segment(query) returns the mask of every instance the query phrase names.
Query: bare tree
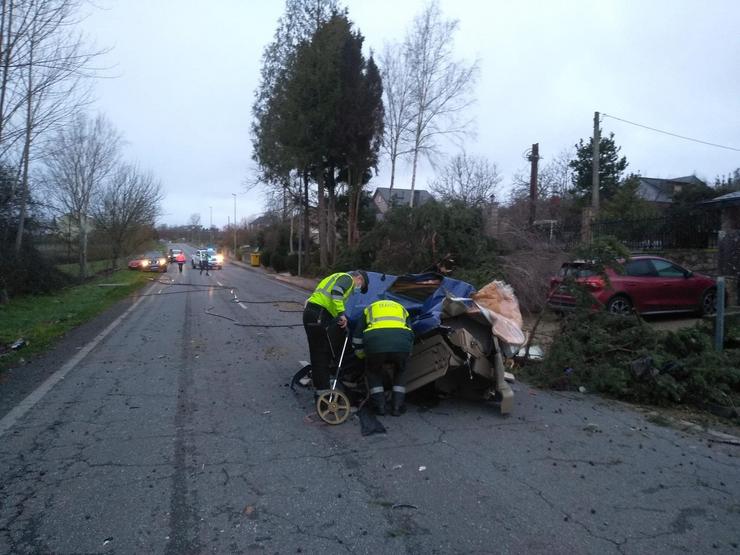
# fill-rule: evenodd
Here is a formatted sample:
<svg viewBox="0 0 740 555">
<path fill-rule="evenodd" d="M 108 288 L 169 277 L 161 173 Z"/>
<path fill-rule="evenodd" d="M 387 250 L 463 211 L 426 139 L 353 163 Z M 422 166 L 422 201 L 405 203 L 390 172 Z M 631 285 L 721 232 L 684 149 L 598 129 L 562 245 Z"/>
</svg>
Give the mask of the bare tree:
<svg viewBox="0 0 740 555">
<path fill-rule="evenodd" d="M 482 157 L 468 155 L 463 151 L 451 159 L 434 182 L 430 186 L 431 191 L 437 194 L 444 201 L 459 201 L 468 206 L 480 207 L 490 202 L 498 193 L 498 187 L 502 179 L 495 164 Z"/>
<path fill-rule="evenodd" d="M 89 64 L 100 52 L 86 50 L 80 34 L 74 32 L 73 27 L 80 2 L 75 0 L 3 0 L 0 26 L 6 34 L 5 41 L 0 41 L 4 50 L 0 56 L 0 153 L 7 154 L 11 149 L 18 148 L 18 195 L 20 207 L 15 246 L 15 251 L 20 253 L 29 198 L 29 170 L 32 159 L 32 148 L 40 136 L 53 130 L 62 122 L 67 120 L 88 101 L 87 89 L 80 87 L 84 79 L 95 74 Z"/>
<path fill-rule="evenodd" d="M 465 109 L 473 103 L 472 95 L 478 73 L 478 61 L 469 65 L 454 58 L 454 35 L 458 25 L 458 21 L 444 19 L 437 0 L 433 0 L 414 20 L 405 40 L 404 48 L 406 61 L 409 65 L 411 84 L 411 107 L 414 117 L 410 135 L 408 139 L 412 160 L 411 206 L 413 206 L 413 192 L 415 185 L 418 162 L 421 154 L 432 162 L 437 153 L 438 141 L 443 135 L 453 139 L 469 133 L 470 122 L 463 118 Z"/>
<path fill-rule="evenodd" d="M 390 189 L 394 187 L 396 166 L 398 159 L 411 152 L 403 141 L 410 134 L 414 120 L 411 103 L 411 77 L 407 60 L 402 46 L 395 44 L 386 44 L 380 59 L 380 65 L 383 88 L 383 97 L 385 113 L 385 122 L 382 149 L 387 155 L 391 164 Z"/>
<path fill-rule="evenodd" d="M 112 267 L 117 269 L 118 259 L 122 254 L 128 254 L 136 245 L 130 244 L 130 239 L 137 236 L 137 230 L 148 226 L 153 227 L 161 208 L 160 204 L 163 198 L 161 186 L 150 173 L 142 171 L 134 165 L 126 164 L 119 164 L 93 208 L 96 229 L 102 231 L 110 241 Z"/>
<path fill-rule="evenodd" d="M 83 114 L 78 114 L 69 126 L 58 131 L 46 157 L 46 181 L 50 199 L 59 212 L 69 215 L 79 231 L 79 252 L 80 278 L 87 276 L 87 241 L 93 222 L 91 218 L 93 208 L 98 198 L 102 193 L 104 184 L 117 165 L 121 140 L 119 134 L 101 114 L 92 120 Z"/>
</svg>

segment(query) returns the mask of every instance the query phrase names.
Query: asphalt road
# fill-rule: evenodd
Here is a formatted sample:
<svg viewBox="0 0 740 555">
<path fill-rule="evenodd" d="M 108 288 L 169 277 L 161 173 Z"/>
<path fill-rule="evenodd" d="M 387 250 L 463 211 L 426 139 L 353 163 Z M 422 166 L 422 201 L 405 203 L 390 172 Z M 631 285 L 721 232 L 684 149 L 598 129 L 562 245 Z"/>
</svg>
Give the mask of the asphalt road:
<svg viewBox="0 0 740 555">
<path fill-rule="evenodd" d="M 121 319 L 96 343 L 71 347 L 67 342 L 45 359 L 46 373 L 55 382 L 21 405 L 17 387 L 32 391 L 21 377 L 4 380 L 0 396 L 15 400 L 0 407 L 0 553 L 495 553 L 740 553 L 740 447 L 711 441 L 707 435 L 655 425 L 635 410 L 589 395 L 548 393 L 516 384 L 514 414 L 502 418 L 491 404 L 448 399 L 433 408 L 414 406 L 401 418 L 384 417 L 388 434 L 362 437 L 356 417 L 334 428 L 317 420 L 308 390 L 293 392 L 286 385 L 308 352 L 302 327 L 268 327 L 300 324 L 304 292 L 258 272 L 230 265 L 207 276 L 187 266 L 180 275 L 175 264 L 136 301 L 117 308 Z M 88 330 L 88 340 L 104 330 L 102 325 Z"/>
</svg>

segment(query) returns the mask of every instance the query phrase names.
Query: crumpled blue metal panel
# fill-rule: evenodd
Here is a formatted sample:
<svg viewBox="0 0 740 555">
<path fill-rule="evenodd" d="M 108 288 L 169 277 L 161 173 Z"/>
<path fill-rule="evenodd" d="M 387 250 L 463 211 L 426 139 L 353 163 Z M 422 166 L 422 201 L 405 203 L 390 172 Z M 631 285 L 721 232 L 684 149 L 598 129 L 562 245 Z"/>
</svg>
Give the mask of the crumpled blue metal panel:
<svg viewBox="0 0 740 555">
<path fill-rule="evenodd" d="M 369 277 L 368 292 L 363 294 L 356 289 L 345 304 L 345 311 L 352 327 L 362 318 L 364 308 L 376 300 L 389 299 L 400 303 L 408 310 L 411 316 L 411 327 L 416 335 L 424 335 L 440 325 L 441 319 L 442 304 L 447 293 L 457 297 L 469 298 L 476 290 L 471 284 L 434 273 L 408 274 L 401 276 L 371 272 L 367 272 Z M 426 280 L 442 278 L 439 286 L 426 292 L 422 291 L 414 291 L 413 296 L 398 291 L 403 284 L 410 283 L 422 284 Z"/>
</svg>

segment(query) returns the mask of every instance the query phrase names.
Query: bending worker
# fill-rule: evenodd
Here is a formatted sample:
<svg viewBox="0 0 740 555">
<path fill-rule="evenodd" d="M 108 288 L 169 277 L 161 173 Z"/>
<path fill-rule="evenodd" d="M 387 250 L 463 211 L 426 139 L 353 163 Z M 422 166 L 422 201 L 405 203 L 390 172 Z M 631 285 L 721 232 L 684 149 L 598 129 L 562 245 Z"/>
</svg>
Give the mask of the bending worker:
<svg viewBox="0 0 740 555">
<path fill-rule="evenodd" d="M 349 273 L 335 273 L 323 279 L 317 286 L 312 295 L 308 299 L 303 314 L 303 322 L 309 345 L 312 379 L 316 395 L 320 394 L 330 389 L 329 378 L 329 368 L 333 351 L 332 346 L 339 344 L 340 329 L 346 329 L 348 321 L 345 312 L 345 303 L 357 286 L 364 294 L 367 290 L 368 282 L 368 274 L 362 270 Z"/>
<path fill-rule="evenodd" d="M 414 336 L 409 324 L 409 313 L 401 304 L 390 300 L 379 300 L 365 308 L 363 320 L 353 338 L 354 353 L 360 358 L 366 358 L 366 373 L 371 401 L 376 414 L 385 416 L 385 395 L 383 383 L 383 367 L 387 362 L 393 366 L 392 416 L 400 416 L 404 410 L 405 390 L 404 374 L 406 362 L 413 348 Z"/>
</svg>

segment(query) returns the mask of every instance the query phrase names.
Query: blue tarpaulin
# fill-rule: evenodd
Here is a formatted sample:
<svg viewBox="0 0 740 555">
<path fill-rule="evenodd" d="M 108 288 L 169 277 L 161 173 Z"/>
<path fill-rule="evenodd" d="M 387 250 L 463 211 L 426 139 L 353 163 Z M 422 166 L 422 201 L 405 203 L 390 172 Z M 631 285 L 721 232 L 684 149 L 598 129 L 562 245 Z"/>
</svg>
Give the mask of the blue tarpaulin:
<svg viewBox="0 0 740 555">
<path fill-rule="evenodd" d="M 436 273 L 408 274 L 400 276 L 371 272 L 367 272 L 369 278 L 368 291 L 363 295 L 357 288 L 345 304 L 345 311 L 352 327 L 362 318 L 363 310 L 374 301 L 385 299 L 393 300 L 403 305 L 411 316 L 411 327 L 417 336 L 424 335 L 439 326 L 441 321 L 442 304 L 447 294 L 457 297 L 469 298 L 476 290 L 472 285 L 466 282 L 442 276 Z M 437 286 L 434 282 L 441 282 Z"/>
</svg>

